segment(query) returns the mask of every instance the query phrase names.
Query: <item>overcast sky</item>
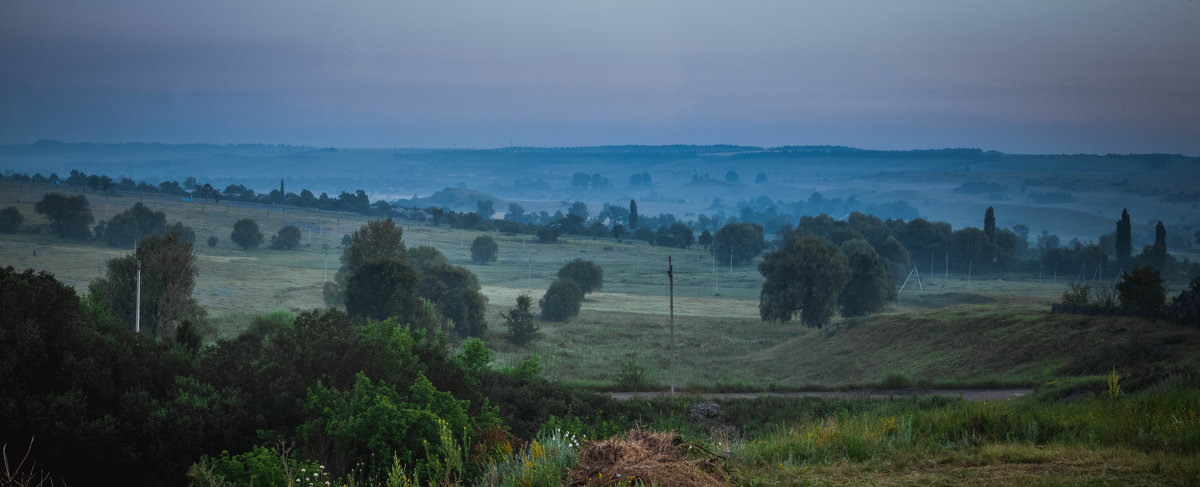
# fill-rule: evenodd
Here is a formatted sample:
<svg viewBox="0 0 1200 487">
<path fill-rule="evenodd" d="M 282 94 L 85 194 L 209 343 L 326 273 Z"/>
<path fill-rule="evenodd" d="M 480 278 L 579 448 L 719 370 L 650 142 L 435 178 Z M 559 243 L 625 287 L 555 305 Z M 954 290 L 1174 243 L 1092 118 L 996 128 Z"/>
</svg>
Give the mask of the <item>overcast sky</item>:
<svg viewBox="0 0 1200 487">
<path fill-rule="evenodd" d="M 754 145 L 835 144 L 884 149 L 975 147 L 1011 152 L 1090 153 L 1167 152 L 1200 155 L 1200 2 L 1176 0 L 980 1 L 859 1 L 451 0 L 207 0 L 203 1 L 0 0 L 0 144 L 37 141 L 268 143 L 348 147 L 439 147 L 558 146 L 610 144 L 729 143 Z"/>
</svg>

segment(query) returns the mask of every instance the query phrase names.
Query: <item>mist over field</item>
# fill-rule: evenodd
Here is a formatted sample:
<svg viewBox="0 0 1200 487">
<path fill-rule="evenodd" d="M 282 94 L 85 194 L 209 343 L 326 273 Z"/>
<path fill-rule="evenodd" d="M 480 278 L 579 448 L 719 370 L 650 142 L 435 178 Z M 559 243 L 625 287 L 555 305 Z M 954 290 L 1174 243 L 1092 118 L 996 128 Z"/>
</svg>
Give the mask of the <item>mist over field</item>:
<svg viewBox="0 0 1200 487">
<path fill-rule="evenodd" d="M 0 0 L 0 458 L 0 487 L 57 485 L 590 487 L 819 485 L 1020 486 L 1200 485 L 1200 17 L 1200 3 L 1180 0 L 652 1 L 165 0 Z"/>
<path fill-rule="evenodd" d="M 474 211 L 479 200 L 493 199 L 500 218 L 510 202 L 530 211 L 566 212 L 573 201 L 583 201 L 598 213 L 605 205 L 624 206 L 637 199 L 644 214 L 669 213 L 684 221 L 695 221 L 699 215 L 737 219 L 746 209 L 796 217 L 826 213 L 837 219 L 857 211 L 887 218 L 947 221 L 957 228 L 982 225 L 982 210 L 990 205 L 998 209 L 998 225 L 1005 228 L 1024 223 L 1035 237 L 1044 229 L 1066 240 L 1095 241 L 1111 231 L 1123 208 L 1134 214 L 1138 246 L 1151 242 L 1158 219 L 1170 226 L 1175 236 L 1190 236 L 1200 225 L 1194 181 L 1200 180 L 1200 158 L 1165 154 L 1054 155 L 1010 154 L 974 149 L 941 149 L 902 151 L 876 151 L 834 146 L 794 146 L 770 148 L 722 145 L 696 146 L 616 146 L 565 148 L 516 147 L 486 150 L 422 149 L 349 149 L 253 145 L 81 144 L 41 141 L 35 144 L 0 146 L 0 166 L 9 171 L 65 177 L 72 169 L 157 185 L 165 180 L 181 182 L 190 177 L 219 189 L 239 184 L 264 194 L 284 184 L 286 193 L 307 189 L 316 194 L 364 190 L 372 202 L 381 200 L 407 208 L 440 207 L 458 211 Z M 758 216 L 746 220 L 762 222 L 770 235 L 788 220 Z M 1172 250 L 1185 251 L 1193 246 L 1190 237 L 1171 242 Z M 577 175 L 600 178 L 579 183 Z M 649 175 L 648 185 L 638 178 Z"/>
</svg>

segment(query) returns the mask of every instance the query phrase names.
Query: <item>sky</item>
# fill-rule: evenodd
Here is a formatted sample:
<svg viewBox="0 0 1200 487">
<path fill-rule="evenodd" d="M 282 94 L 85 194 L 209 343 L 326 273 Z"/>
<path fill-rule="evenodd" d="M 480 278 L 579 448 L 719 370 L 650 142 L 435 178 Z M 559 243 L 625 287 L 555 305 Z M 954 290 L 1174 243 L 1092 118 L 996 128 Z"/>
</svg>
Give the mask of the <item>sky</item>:
<svg viewBox="0 0 1200 487">
<path fill-rule="evenodd" d="M 487 147 L 640 144 L 844 145 L 876 149 L 971 147 L 1014 153 L 1200 153 L 1200 2 L 1177 0 L 716 1 L 620 0 L 235 0 L 1 0 L 0 5 L 0 144 L 31 143 L 42 138 L 72 142 L 259 143 L 346 147 Z"/>
</svg>

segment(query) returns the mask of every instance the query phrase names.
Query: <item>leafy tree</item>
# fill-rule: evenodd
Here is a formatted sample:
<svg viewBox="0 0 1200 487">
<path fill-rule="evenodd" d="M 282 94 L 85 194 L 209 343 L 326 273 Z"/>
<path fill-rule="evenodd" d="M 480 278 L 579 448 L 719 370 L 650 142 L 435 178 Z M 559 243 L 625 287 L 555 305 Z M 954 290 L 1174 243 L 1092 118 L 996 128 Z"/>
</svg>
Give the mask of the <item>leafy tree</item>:
<svg viewBox="0 0 1200 487">
<path fill-rule="evenodd" d="M 299 228 L 293 225 L 287 225 L 281 229 L 272 237 L 271 248 L 278 250 L 290 250 L 299 246 L 301 241 L 302 234 Z"/>
<path fill-rule="evenodd" d="M 1116 234 L 1116 255 L 1117 261 L 1123 265 L 1129 262 L 1132 257 L 1131 223 L 1129 214 L 1127 208 L 1123 210 L 1121 218 L 1117 223 Z"/>
<path fill-rule="evenodd" d="M 995 248 L 995 263 L 997 268 L 1002 272 L 1009 270 L 1017 261 L 1017 249 L 1019 244 L 1019 240 L 1017 234 L 1011 230 L 1003 229 L 996 233 L 994 244 Z"/>
<path fill-rule="evenodd" d="M 489 199 L 490 200 L 481 200 L 477 201 L 477 214 L 484 219 L 491 219 L 495 215 L 494 201 Z"/>
<path fill-rule="evenodd" d="M 406 259 L 406 251 L 403 239 L 403 229 L 389 218 L 384 220 L 373 220 L 369 221 L 352 234 L 343 239 L 343 252 L 340 259 L 342 263 L 333 282 L 326 282 L 323 293 L 327 305 L 336 306 L 344 304 L 345 298 L 344 292 L 347 288 L 349 278 L 366 260 L 393 258 Z"/>
<path fill-rule="evenodd" d="M 394 316 L 400 323 L 414 323 L 423 316 L 425 311 L 420 302 L 417 292 L 417 275 L 404 259 L 393 257 L 381 257 L 370 259 L 358 266 L 348 278 L 345 294 L 346 312 L 352 320 L 374 319 L 379 322 Z"/>
<path fill-rule="evenodd" d="M 859 316 L 873 313 L 883 308 L 887 303 L 895 300 L 896 292 L 895 284 L 887 271 L 885 262 L 864 238 L 844 242 L 841 247 L 848 260 L 851 276 L 849 281 L 841 291 L 839 301 L 843 316 Z"/>
<path fill-rule="evenodd" d="M 907 250 L 900 241 L 893 236 L 889 235 L 886 240 L 875 248 L 879 255 L 887 261 L 888 268 L 889 272 L 895 280 L 903 279 L 910 271 L 911 258 Z"/>
<path fill-rule="evenodd" d="M 551 284 L 539 303 L 543 319 L 558 322 L 564 322 L 571 317 L 578 314 L 582 303 L 583 293 L 574 281 L 561 279 Z"/>
<path fill-rule="evenodd" d="M 151 210 L 139 201 L 130 208 L 113 216 L 105 225 L 102 238 L 109 246 L 132 248 L 145 237 L 162 234 L 167 231 L 166 216 L 164 212 Z"/>
<path fill-rule="evenodd" d="M 629 227 L 636 230 L 638 227 L 638 211 L 637 206 L 635 200 L 631 199 L 630 203 L 629 216 Z"/>
<path fill-rule="evenodd" d="M 409 264 L 419 273 L 425 272 L 429 269 L 438 266 L 451 266 L 452 264 L 447 257 L 434 247 L 423 245 L 408 249 L 406 253 Z"/>
<path fill-rule="evenodd" d="M 1156 311 L 1163 307 L 1166 297 L 1164 282 L 1159 271 L 1151 267 L 1135 267 L 1132 272 L 1123 274 L 1120 282 L 1116 284 L 1117 291 L 1120 303 L 1123 308 L 1144 311 Z"/>
<path fill-rule="evenodd" d="M 43 199 L 35 204 L 35 213 L 45 215 L 51 224 L 52 230 L 63 238 L 86 239 L 91 235 L 90 226 L 94 221 L 87 198 L 82 195 L 68 196 L 55 192 L 44 194 Z"/>
<path fill-rule="evenodd" d="M 205 315 L 204 311 L 192 296 L 198 271 L 192 243 L 182 241 L 178 232 L 169 231 L 165 234 L 149 236 L 140 241 L 133 255 L 108 260 L 106 276 L 93 281 L 89 286 L 91 294 L 104 296 L 111 305 L 113 316 L 133 329 L 136 319 L 136 279 L 138 263 L 141 262 L 142 328 L 154 336 L 170 336 L 174 326 L 186 320 L 202 321 Z"/>
<path fill-rule="evenodd" d="M 211 247 L 216 247 L 219 242 L 219 239 L 215 236 L 210 236 L 207 241 L 208 246 Z"/>
<path fill-rule="evenodd" d="M 737 172 L 733 170 L 728 170 L 725 176 L 725 183 L 739 183 L 739 176 Z"/>
<path fill-rule="evenodd" d="M 520 222 L 524 220 L 525 211 L 523 207 L 516 203 L 509 203 L 508 210 L 505 215 L 505 221 Z"/>
<path fill-rule="evenodd" d="M 481 264 L 486 264 L 497 259 L 498 246 L 493 237 L 489 235 L 483 235 L 475 238 L 472 243 L 471 248 L 472 261 Z"/>
<path fill-rule="evenodd" d="M 569 280 L 575 283 L 579 288 L 582 296 L 599 290 L 603 287 L 603 269 L 592 261 L 581 259 L 576 259 L 564 265 L 558 272 L 557 276 L 559 280 Z"/>
<path fill-rule="evenodd" d="M 10 206 L 0 211 L 0 233 L 13 233 L 18 231 L 24 220 L 24 218 L 18 209 Z"/>
<path fill-rule="evenodd" d="M 765 278 L 760 295 L 760 315 L 764 321 L 776 321 L 787 323 L 799 313 L 801 322 L 808 326 L 821 327 L 829 321 L 835 310 L 841 290 L 850 279 L 851 273 L 846 257 L 838 248 L 817 237 L 805 237 L 793 236 L 786 241 L 781 248 L 766 255 L 757 268 Z"/>
<path fill-rule="evenodd" d="M 239 220 L 235 223 L 233 231 L 231 232 L 230 239 L 245 250 L 259 246 L 263 241 L 263 235 L 254 219 L 247 218 Z"/>
<path fill-rule="evenodd" d="M 516 297 L 516 305 L 500 315 L 505 319 L 508 330 L 506 340 L 515 345 L 521 346 L 532 340 L 538 330 L 532 310 L 532 298 L 525 293 Z"/>
<path fill-rule="evenodd" d="M 994 243 L 996 242 L 996 228 L 994 208 L 989 206 L 985 211 L 984 226 L 983 231 L 989 242 Z"/>
<path fill-rule="evenodd" d="M 418 276 L 417 292 L 418 296 L 436 305 L 436 311 L 453 324 L 453 331 L 461 337 L 481 337 L 488 328 L 485 315 L 487 299 L 481 292 L 477 277 L 464 267 L 438 263 L 433 263 L 417 270 Z"/>
<path fill-rule="evenodd" d="M 953 264 L 962 271 L 966 272 L 972 268 L 978 269 L 990 263 L 994 254 L 992 246 L 987 236 L 982 230 L 972 227 L 967 227 L 951 233 L 950 242 L 950 257 Z"/>
<path fill-rule="evenodd" d="M 708 230 L 704 230 L 698 238 L 697 243 L 707 249 L 712 245 L 713 241 L 713 236 Z"/>
<path fill-rule="evenodd" d="M 693 232 L 688 226 L 678 222 L 671 223 L 669 227 L 660 227 L 655 239 L 655 244 L 660 246 L 682 248 L 689 248 L 695 241 Z"/>
<path fill-rule="evenodd" d="M 618 242 L 622 241 L 623 237 L 627 234 L 626 228 L 622 225 L 619 224 L 612 227 L 611 232 L 612 236 L 618 240 Z"/>
<path fill-rule="evenodd" d="M 768 182 L 768 178 L 766 174 L 762 172 L 759 172 L 756 177 L 755 182 L 757 184 L 765 184 Z"/>
<path fill-rule="evenodd" d="M 581 220 L 586 221 L 589 215 L 589 211 L 586 204 L 581 201 L 576 201 L 572 203 L 568 211 L 568 214 L 578 216 Z"/>
<path fill-rule="evenodd" d="M 561 234 L 561 230 L 559 228 L 552 226 L 542 226 L 536 232 L 536 236 L 540 242 L 555 242 Z"/>
<path fill-rule="evenodd" d="M 723 226 L 712 239 L 713 251 L 715 256 L 719 259 L 726 259 L 732 251 L 734 265 L 748 265 L 766 246 L 763 227 L 756 223 L 731 223 Z"/>
</svg>

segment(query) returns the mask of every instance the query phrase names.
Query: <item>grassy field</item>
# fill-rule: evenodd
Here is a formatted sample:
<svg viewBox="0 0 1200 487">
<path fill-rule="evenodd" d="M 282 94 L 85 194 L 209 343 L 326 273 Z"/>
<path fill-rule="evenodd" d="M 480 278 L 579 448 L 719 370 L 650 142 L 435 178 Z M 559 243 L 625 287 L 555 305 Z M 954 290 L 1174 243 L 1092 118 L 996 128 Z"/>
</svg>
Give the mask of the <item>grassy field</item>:
<svg viewBox="0 0 1200 487">
<path fill-rule="evenodd" d="M 496 351 L 496 364 L 509 365 L 537 353 L 548 378 L 594 385 L 611 385 L 626 365 L 644 368 L 647 386 L 667 387 L 670 361 L 667 257 L 675 264 L 676 385 L 693 388 L 784 388 L 870 383 L 898 373 L 917 383 L 980 382 L 1033 383 L 1052 379 L 1066 361 L 1089 353 L 1088 348 L 1138 337 L 1186 336 L 1176 348 L 1196 350 L 1196 333 L 1133 320 L 1051 316 L 1047 305 L 1061 294 L 1068 282 L 1047 276 L 986 276 L 926 275 L 909 283 L 889 311 L 859 320 L 839 321 L 823 330 L 763 323 L 758 318 L 757 299 L 762 279 L 753 266 L 724 267 L 700 249 L 669 249 L 637 243 L 568 238 L 553 244 L 537 243 L 531 235 L 495 235 L 500 248 L 498 262 L 479 266 L 468 259 L 471 240 L 481 233 L 403 222 L 408 246 L 432 245 L 477 275 L 489 300 L 487 344 Z M 213 205 L 168 198 L 144 198 L 144 204 L 167 215 L 168 222 L 182 221 L 196 230 L 199 273 L 194 293 L 222 337 L 239 333 L 255 316 L 279 310 L 298 312 L 324 306 L 320 288 L 338 269 L 341 239 L 367 221 L 358 215 L 230 204 Z M 576 257 L 596 261 L 605 271 L 604 289 L 586 297 L 581 314 L 566 324 L 541 323 L 541 337 L 523 349 L 505 343 L 502 313 L 523 292 L 539 298 L 562 264 Z M 72 242 L 48 235 L 18 234 L 0 237 L 0 264 L 47 270 L 80 291 L 103 272 L 106 260 L 130 252 L 95 242 Z M 303 247 L 290 251 L 237 248 L 228 238 L 235 220 L 254 217 L 267 238 L 284 225 L 296 225 L 303 230 Z M 32 209 L 43 188 L 0 182 L 0 206 L 18 206 L 28 225 L 45 223 Z M 140 198 L 87 193 L 98 221 L 132 206 Z M 210 234 L 221 240 L 214 248 L 204 244 Z"/>
</svg>

